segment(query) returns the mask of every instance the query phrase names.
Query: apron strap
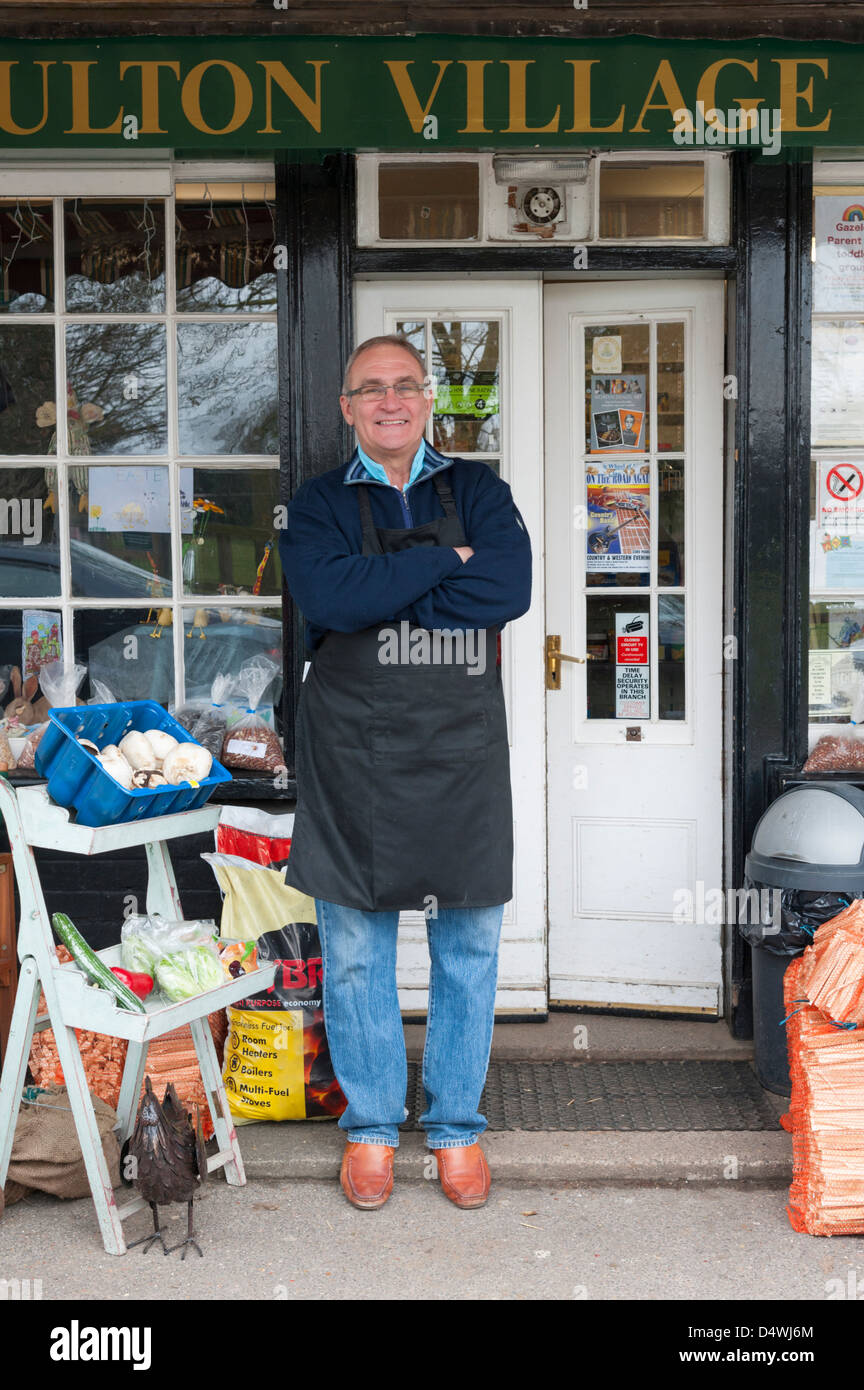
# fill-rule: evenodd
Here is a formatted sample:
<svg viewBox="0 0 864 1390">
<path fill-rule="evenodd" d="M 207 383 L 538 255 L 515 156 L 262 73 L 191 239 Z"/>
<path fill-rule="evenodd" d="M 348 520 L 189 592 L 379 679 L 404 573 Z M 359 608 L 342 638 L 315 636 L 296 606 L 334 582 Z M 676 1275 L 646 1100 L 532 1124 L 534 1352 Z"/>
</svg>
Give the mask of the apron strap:
<svg viewBox="0 0 864 1390">
<path fill-rule="evenodd" d="M 368 485 L 364 484 L 357 484 L 358 502 L 360 511 L 364 554 L 384 554 L 377 530 L 372 519 Z M 452 491 L 448 483 L 436 473 L 432 479 L 441 504 L 446 517 L 459 520 Z"/>
<path fill-rule="evenodd" d="M 357 484 L 357 491 L 361 520 L 363 544 L 363 554 L 384 554 L 383 549 L 372 519 L 370 502 L 367 484 Z"/>
</svg>

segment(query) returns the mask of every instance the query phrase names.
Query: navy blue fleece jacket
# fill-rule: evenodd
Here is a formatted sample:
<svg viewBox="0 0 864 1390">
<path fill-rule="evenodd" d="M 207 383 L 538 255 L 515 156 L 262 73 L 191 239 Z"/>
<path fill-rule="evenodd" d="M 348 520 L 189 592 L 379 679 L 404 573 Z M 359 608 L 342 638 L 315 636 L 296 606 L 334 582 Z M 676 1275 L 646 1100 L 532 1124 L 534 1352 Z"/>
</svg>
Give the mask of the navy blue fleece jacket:
<svg viewBox="0 0 864 1390">
<path fill-rule="evenodd" d="M 311 652 L 327 630 L 347 632 L 402 619 L 426 628 L 477 628 L 502 625 L 528 611 L 531 593 L 531 542 L 507 484 L 483 461 L 446 458 L 427 444 L 423 469 L 416 482 L 403 494 L 391 486 L 371 480 L 356 451 L 350 462 L 301 484 L 288 508 L 287 524 L 280 536 L 280 554 L 288 588 L 306 620 L 306 644 Z M 445 471 L 468 544 L 476 553 L 464 563 L 452 547 L 424 546 L 386 555 L 363 556 L 357 483 L 368 483 L 373 523 L 378 527 L 403 528 L 418 526 L 444 515 L 432 477 Z"/>
</svg>

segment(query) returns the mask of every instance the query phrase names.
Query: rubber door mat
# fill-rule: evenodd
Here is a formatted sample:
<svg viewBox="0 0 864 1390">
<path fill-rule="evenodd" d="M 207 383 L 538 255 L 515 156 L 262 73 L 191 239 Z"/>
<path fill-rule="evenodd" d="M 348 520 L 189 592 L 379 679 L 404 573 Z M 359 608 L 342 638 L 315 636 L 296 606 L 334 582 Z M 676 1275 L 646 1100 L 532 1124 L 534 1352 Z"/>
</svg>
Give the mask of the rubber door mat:
<svg viewBox="0 0 864 1390">
<path fill-rule="evenodd" d="M 779 1117 L 748 1063 L 728 1061 L 643 1061 L 598 1063 L 555 1060 L 543 1062 L 521 1061 L 491 1061 L 480 1107 L 490 1130 L 562 1131 L 567 1130 L 653 1131 L 776 1130 Z M 401 1128 L 418 1129 L 417 1118 L 426 1109 L 419 1062 L 408 1063 L 408 1092 L 409 1118 Z"/>
</svg>

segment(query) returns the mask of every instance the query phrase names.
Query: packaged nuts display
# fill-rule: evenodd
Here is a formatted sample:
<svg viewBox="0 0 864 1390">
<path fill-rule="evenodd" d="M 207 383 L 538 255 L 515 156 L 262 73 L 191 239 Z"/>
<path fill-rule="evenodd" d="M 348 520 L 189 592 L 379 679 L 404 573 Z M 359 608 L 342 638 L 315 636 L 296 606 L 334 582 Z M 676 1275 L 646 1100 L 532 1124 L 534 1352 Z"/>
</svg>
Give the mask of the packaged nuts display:
<svg viewBox="0 0 864 1390">
<path fill-rule="evenodd" d="M 245 661 L 236 678 L 236 689 L 246 696 L 247 712 L 225 733 L 220 759 L 226 767 L 262 772 L 277 773 L 287 771 L 280 742 L 276 733 L 256 712 L 264 692 L 278 670 L 277 663 L 262 655 L 257 655 Z"/>
<path fill-rule="evenodd" d="M 804 765 L 803 772 L 838 770 L 864 770 L 864 739 L 851 735 L 832 735 L 823 735 L 817 742 Z"/>
</svg>

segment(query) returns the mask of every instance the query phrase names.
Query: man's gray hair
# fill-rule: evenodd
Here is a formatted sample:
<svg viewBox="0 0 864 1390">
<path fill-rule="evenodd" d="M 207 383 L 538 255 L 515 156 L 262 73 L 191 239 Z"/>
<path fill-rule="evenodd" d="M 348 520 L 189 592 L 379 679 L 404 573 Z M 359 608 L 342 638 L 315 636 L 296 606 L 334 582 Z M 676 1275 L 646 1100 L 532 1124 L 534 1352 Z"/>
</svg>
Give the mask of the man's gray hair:
<svg viewBox="0 0 864 1390">
<path fill-rule="evenodd" d="M 356 347 L 347 360 L 343 377 L 342 394 L 346 394 L 349 388 L 351 370 L 357 358 L 368 349 L 381 346 L 395 346 L 403 349 L 413 357 L 421 369 L 421 376 L 425 379 L 427 374 L 425 361 L 423 356 L 404 334 L 396 333 L 376 336 L 369 338 Z"/>
</svg>

